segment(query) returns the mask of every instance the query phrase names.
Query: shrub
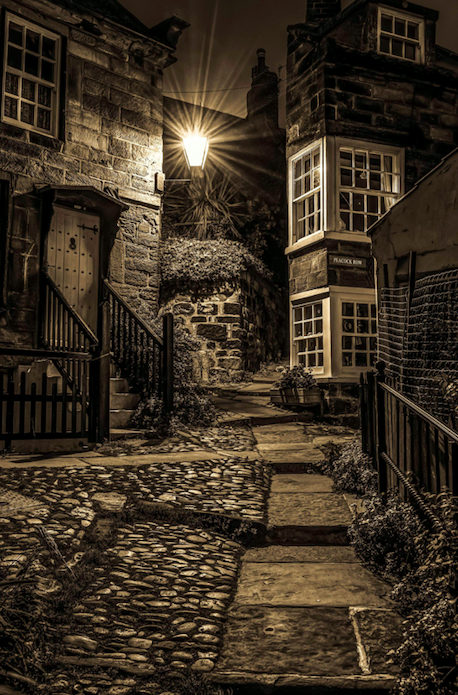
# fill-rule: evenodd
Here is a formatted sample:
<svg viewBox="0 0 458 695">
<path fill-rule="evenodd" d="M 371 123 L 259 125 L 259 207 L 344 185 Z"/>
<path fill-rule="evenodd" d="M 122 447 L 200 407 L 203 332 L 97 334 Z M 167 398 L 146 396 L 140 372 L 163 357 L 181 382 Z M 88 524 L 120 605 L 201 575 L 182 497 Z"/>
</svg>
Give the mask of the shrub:
<svg viewBox="0 0 458 695">
<path fill-rule="evenodd" d="M 218 285 L 238 279 L 243 271 L 254 270 L 265 277 L 269 277 L 269 272 L 264 264 L 252 254 L 248 250 L 241 242 L 224 239 L 209 239 L 203 240 L 179 238 L 165 241 L 162 246 L 161 266 L 162 280 L 165 287 L 172 288 L 186 287 L 201 292 L 203 284 Z"/>
<path fill-rule="evenodd" d="M 323 446 L 322 450 L 326 457 L 325 462 L 319 464 L 320 472 L 330 477 L 334 482 L 334 486 L 336 490 L 362 496 L 376 492 L 378 475 L 373 466 L 371 458 L 362 452 L 361 444 L 358 439 L 345 445 L 337 445 L 331 442 Z"/>
<path fill-rule="evenodd" d="M 279 381 L 274 384 L 275 388 L 284 389 L 291 388 L 313 389 L 319 385 L 313 376 L 311 370 L 301 365 L 292 367 L 280 367 L 279 370 L 281 377 Z"/>
</svg>

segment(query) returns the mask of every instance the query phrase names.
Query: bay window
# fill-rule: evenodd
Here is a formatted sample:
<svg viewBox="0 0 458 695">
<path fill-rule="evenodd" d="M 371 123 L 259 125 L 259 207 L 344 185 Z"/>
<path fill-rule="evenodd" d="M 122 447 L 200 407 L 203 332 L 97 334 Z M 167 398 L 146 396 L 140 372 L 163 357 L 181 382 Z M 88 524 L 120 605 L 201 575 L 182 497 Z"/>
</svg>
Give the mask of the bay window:
<svg viewBox="0 0 458 695">
<path fill-rule="evenodd" d="M 292 239 L 294 243 L 322 229 L 322 196 L 321 192 L 322 178 L 322 160 L 321 143 L 311 148 L 292 161 Z"/>
<path fill-rule="evenodd" d="M 293 339 L 295 358 L 295 364 L 299 364 L 309 368 L 322 367 L 324 363 L 323 312 L 323 301 L 318 301 L 305 304 L 294 306 L 293 311 Z"/>
</svg>

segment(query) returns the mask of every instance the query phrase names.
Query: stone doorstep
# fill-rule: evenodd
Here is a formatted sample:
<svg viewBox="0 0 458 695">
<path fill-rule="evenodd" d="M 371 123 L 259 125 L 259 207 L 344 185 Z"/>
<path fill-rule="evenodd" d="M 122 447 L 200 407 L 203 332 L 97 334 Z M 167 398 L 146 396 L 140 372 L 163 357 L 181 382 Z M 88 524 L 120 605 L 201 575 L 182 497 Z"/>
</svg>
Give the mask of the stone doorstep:
<svg viewBox="0 0 458 695">
<path fill-rule="evenodd" d="M 313 492 L 313 494 L 305 494 L 301 492 L 276 492 L 270 495 L 268 503 L 268 516 L 269 524 L 276 527 L 302 527 L 327 526 L 331 527 L 340 526 L 348 526 L 352 519 L 349 508 L 343 496 L 332 492 Z"/>
<path fill-rule="evenodd" d="M 346 695 L 350 691 L 356 691 L 361 695 L 374 695 L 378 692 L 390 692 L 395 684 L 396 680 L 392 675 L 363 675 L 332 677 L 318 676 L 306 676 L 298 674 L 268 674 L 217 670 L 205 676 L 205 680 L 222 688 L 230 688 L 234 695 Z"/>
<path fill-rule="evenodd" d="M 269 525 L 265 539 L 269 545 L 292 546 L 348 546 L 350 544 L 347 533 L 348 525 L 321 525 L 310 526 L 304 525 L 293 525 L 273 526 Z"/>
</svg>

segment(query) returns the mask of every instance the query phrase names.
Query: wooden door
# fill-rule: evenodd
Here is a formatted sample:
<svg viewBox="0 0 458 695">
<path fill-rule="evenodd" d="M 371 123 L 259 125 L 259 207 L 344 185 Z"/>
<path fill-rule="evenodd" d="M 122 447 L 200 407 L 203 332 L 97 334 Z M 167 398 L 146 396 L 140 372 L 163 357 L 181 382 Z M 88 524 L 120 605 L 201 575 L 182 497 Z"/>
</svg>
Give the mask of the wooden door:
<svg viewBox="0 0 458 695">
<path fill-rule="evenodd" d="M 77 210 L 62 208 L 55 206 L 47 241 L 47 266 L 49 274 L 72 307 L 93 331 L 97 332 L 99 270 L 100 221 L 98 216 L 81 212 Z"/>
</svg>

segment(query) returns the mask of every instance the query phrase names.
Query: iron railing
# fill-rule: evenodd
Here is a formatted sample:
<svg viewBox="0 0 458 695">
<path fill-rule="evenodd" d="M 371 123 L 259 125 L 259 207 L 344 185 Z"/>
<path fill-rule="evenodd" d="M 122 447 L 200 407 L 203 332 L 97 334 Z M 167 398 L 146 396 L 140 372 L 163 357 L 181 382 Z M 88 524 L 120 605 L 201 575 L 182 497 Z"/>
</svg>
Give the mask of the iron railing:
<svg viewBox="0 0 458 695">
<path fill-rule="evenodd" d="M 426 411 L 416 403 L 402 394 L 385 381 L 383 362 L 378 362 L 377 367 L 378 373 L 370 372 L 361 375 L 360 385 L 361 401 L 362 446 L 364 451 L 374 459 L 379 475 L 379 487 L 381 492 L 393 488 L 397 488 L 402 498 L 410 497 L 432 523 L 436 522 L 429 507 L 425 502 L 421 494 L 422 490 L 437 496 L 446 487 L 454 496 L 458 496 L 458 433 Z"/>
</svg>

